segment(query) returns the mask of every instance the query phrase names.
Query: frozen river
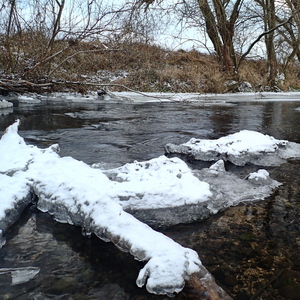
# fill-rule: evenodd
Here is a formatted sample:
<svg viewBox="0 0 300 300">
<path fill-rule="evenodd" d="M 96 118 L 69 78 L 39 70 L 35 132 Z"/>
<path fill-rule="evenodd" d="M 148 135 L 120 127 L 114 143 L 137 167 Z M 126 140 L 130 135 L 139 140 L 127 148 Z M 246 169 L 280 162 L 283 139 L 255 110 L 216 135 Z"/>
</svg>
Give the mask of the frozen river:
<svg viewBox="0 0 300 300">
<path fill-rule="evenodd" d="M 34 104 L 19 103 L 14 100 L 14 107 L 0 111 L 0 129 L 3 130 L 17 119 L 21 119 L 20 134 L 28 143 L 43 147 L 59 142 L 62 156 L 71 156 L 88 164 L 99 163 L 116 166 L 136 160 L 147 160 L 164 154 L 164 146 L 168 143 L 181 144 L 192 138 L 215 139 L 245 129 L 257 131 L 282 139 L 300 143 L 300 103 L 294 94 L 283 101 L 279 97 L 250 101 L 248 96 L 238 100 L 229 96 L 221 96 L 199 101 L 154 102 L 86 101 L 82 102 L 44 101 Z M 270 168 L 271 177 L 284 184 L 266 201 L 232 208 L 204 222 L 170 228 L 164 232 L 181 244 L 197 251 L 203 263 L 216 278 L 219 284 L 236 299 L 249 299 L 271 280 L 275 278 L 261 293 L 262 299 L 287 299 L 298 292 L 297 285 L 288 288 L 282 285 L 283 278 L 294 278 L 300 284 L 300 268 L 298 256 L 300 245 L 300 205 L 300 161 L 291 161 L 277 168 Z M 135 281 L 140 263 L 133 260 L 131 256 L 121 252 L 114 246 L 93 238 L 89 239 L 82 236 L 78 228 L 54 222 L 51 217 L 38 211 L 33 207 L 25 212 L 20 221 L 7 233 L 7 243 L 0 251 L 0 266 L 8 268 L 21 266 L 25 263 L 42 268 L 39 276 L 25 284 L 11 286 L 8 275 L 0 275 L 0 298 L 13 299 L 66 299 L 100 299 L 165 299 L 166 297 L 148 294 L 144 289 L 136 288 Z M 233 171 L 240 175 L 254 167 L 239 168 L 231 166 Z M 175 299 L 186 299 L 183 292 Z"/>
</svg>

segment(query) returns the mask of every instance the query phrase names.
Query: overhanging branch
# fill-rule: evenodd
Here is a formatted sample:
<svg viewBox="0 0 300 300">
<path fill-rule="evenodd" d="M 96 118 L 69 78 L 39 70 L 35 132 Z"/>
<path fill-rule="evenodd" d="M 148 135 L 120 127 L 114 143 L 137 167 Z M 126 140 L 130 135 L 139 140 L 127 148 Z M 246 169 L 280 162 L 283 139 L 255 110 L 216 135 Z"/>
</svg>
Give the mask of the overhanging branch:
<svg viewBox="0 0 300 300">
<path fill-rule="evenodd" d="M 294 15 L 291 16 L 285 21 L 277 25 L 269 30 L 262 33 L 252 42 L 245 53 L 241 56 L 238 64 L 236 68 L 236 73 L 239 69 L 239 68 L 246 57 L 257 43 L 261 40 L 261 38 L 273 32 L 279 28 L 290 22 L 293 19 Z"/>
</svg>

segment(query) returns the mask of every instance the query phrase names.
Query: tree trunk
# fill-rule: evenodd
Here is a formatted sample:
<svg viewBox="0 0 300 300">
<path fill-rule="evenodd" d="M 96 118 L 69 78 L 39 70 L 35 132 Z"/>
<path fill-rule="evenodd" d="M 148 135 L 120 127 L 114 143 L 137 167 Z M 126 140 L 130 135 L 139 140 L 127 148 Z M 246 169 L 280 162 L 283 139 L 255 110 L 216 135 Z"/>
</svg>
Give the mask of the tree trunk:
<svg viewBox="0 0 300 300">
<path fill-rule="evenodd" d="M 267 60 L 267 68 L 268 76 L 267 80 L 270 87 L 276 87 L 276 79 L 278 68 L 277 60 L 276 55 L 274 44 L 274 32 L 269 29 L 275 28 L 276 24 L 275 7 L 275 0 L 264 0 L 260 1 L 256 0 L 263 8 L 264 28 L 266 32 L 270 31 L 269 33 L 265 35 L 265 41 Z"/>
<path fill-rule="evenodd" d="M 238 17 L 242 0 L 238 0 L 236 1 L 228 19 L 227 15 L 223 1 L 219 0 L 213 0 L 213 11 L 212 9 L 208 1 L 209 0 L 198 0 L 199 7 L 205 20 L 206 28 L 207 33 L 212 43 L 213 43 L 216 54 L 221 66 L 222 70 L 230 73 L 234 74 L 236 70 L 236 57 L 233 43 L 234 31 L 235 24 Z"/>
<path fill-rule="evenodd" d="M 268 66 L 268 82 L 271 87 L 274 87 L 276 84 L 276 78 L 278 69 L 277 65 L 277 61 L 275 49 L 274 44 L 274 31 L 271 32 L 271 33 L 266 36 L 266 46 L 267 50 Z M 274 28 L 276 24 L 275 11 L 275 5 L 274 0 L 266 0 L 267 9 L 266 13 L 267 23 L 268 29 Z"/>
<path fill-rule="evenodd" d="M 11 70 L 13 66 L 13 58 L 11 46 L 11 32 L 13 24 L 13 17 L 15 9 L 16 3 L 16 1 L 15 0 L 11 0 L 10 2 L 9 0 L 10 7 L 8 23 L 6 33 L 5 46 L 7 51 L 8 57 L 8 61 L 7 65 L 6 70 Z"/>
</svg>

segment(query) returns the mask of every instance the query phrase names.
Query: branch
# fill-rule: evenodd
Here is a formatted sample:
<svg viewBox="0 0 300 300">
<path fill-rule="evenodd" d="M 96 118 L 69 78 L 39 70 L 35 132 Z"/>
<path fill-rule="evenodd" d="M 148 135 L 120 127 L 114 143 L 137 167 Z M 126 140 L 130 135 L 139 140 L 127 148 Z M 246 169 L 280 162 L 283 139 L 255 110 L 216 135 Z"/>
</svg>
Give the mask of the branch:
<svg viewBox="0 0 300 300">
<path fill-rule="evenodd" d="M 53 87 L 53 83 L 48 83 L 40 84 L 29 82 L 30 81 L 20 80 L 16 81 L 14 80 L 0 79 L 0 90 L 2 90 L 8 92 L 25 92 L 35 90 L 39 90 L 51 87 L 52 85 Z"/>
<path fill-rule="evenodd" d="M 245 53 L 241 56 L 238 64 L 236 68 L 236 72 L 237 72 L 242 62 L 245 58 L 250 52 L 255 45 L 256 44 L 260 41 L 261 38 L 273 32 L 279 28 L 290 22 L 293 18 L 294 16 L 293 14 L 290 18 L 274 27 L 267 31 L 266 31 L 259 35 L 249 47 Z"/>
<path fill-rule="evenodd" d="M 54 58 L 58 56 L 68 49 L 69 49 L 70 46 L 68 44 L 68 46 L 53 54 L 47 57 L 46 57 L 37 63 L 31 68 L 24 73 L 23 76 L 25 76 L 29 73 L 30 73 L 37 68 L 42 65 L 43 65 Z"/>
<path fill-rule="evenodd" d="M 95 50 L 85 50 L 79 51 L 71 55 L 66 58 L 58 65 L 48 74 L 49 77 L 63 64 L 70 59 L 77 55 L 85 53 L 101 52 L 104 51 L 121 51 L 124 49 L 95 49 L 97 50 L 93 49 Z"/>
</svg>

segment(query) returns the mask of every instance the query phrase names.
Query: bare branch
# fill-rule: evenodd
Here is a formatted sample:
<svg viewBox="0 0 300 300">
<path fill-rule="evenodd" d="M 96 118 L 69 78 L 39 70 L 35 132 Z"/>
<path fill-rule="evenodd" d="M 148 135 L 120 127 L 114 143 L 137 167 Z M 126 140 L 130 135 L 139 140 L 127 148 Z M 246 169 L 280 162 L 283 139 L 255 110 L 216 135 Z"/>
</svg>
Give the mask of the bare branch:
<svg viewBox="0 0 300 300">
<path fill-rule="evenodd" d="M 282 23 L 279 24 L 269 30 L 266 31 L 260 34 L 250 45 L 244 54 L 240 57 L 239 62 L 237 66 L 237 72 L 243 61 L 246 57 L 251 51 L 256 44 L 261 40 L 261 38 L 273 32 L 279 28 L 290 22 L 293 18 L 293 14 L 292 16 Z"/>
</svg>

